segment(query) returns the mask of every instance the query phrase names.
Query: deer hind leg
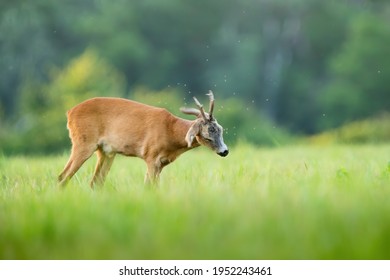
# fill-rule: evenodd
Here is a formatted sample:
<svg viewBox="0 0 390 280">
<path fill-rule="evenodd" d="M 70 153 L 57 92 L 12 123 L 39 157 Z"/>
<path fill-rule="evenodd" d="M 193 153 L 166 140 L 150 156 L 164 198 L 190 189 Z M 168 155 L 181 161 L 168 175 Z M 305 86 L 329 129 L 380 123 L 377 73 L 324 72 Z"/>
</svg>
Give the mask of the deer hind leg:
<svg viewBox="0 0 390 280">
<path fill-rule="evenodd" d="M 106 177 L 111 167 L 115 157 L 115 154 L 110 154 L 108 155 L 104 153 L 105 152 L 100 149 L 96 151 L 98 159 L 93 177 L 91 182 L 91 186 L 92 188 L 96 185 L 103 185 Z"/>
<path fill-rule="evenodd" d="M 67 164 L 61 174 L 59 175 L 58 179 L 61 186 L 65 186 L 66 184 L 73 176 L 87 159 L 89 159 L 96 149 L 96 145 L 90 146 L 85 146 L 81 147 L 76 145 L 73 145 L 71 154 Z"/>
<path fill-rule="evenodd" d="M 58 176 L 58 180 L 60 183 L 64 181 L 64 179 L 70 168 L 73 162 L 73 160 L 71 156 L 68 161 L 60 175 Z"/>
</svg>

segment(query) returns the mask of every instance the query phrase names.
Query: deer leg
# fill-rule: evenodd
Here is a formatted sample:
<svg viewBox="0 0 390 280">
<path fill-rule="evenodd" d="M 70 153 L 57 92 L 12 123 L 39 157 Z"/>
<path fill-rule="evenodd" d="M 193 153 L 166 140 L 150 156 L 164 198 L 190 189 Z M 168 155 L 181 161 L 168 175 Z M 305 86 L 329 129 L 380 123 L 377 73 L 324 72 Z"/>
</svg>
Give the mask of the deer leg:
<svg viewBox="0 0 390 280">
<path fill-rule="evenodd" d="M 58 181 L 61 182 L 64 180 L 66 174 L 70 168 L 73 162 L 72 157 L 70 157 L 66 165 L 61 173 L 58 177 Z"/>
<path fill-rule="evenodd" d="M 73 145 L 71 155 L 63 171 L 59 176 L 58 179 L 61 186 L 65 186 L 66 184 L 78 170 L 87 159 L 90 158 L 93 153 L 96 149 L 96 146 L 90 147 L 88 147 L 78 148 L 77 145 Z"/>
<path fill-rule="evenodd" d="M 145 176 L 145 184 L 150 185 L 154 185 L 158 184 L 159 178 L 159 176 L 162 170 L 162 168 L 161 164 L 157 163 L 153 160 L 154 161 L 147 161 L 147 172 Z"/>
<path fill-rule="evenodd" d="M 111 155 L 106 155 L 102 150 L 98 149 L 97 151 L 97 155 L 98 159 L 93 177 L 91 182 L 91 186 L 92 188 L 96 185 L 103 185 L 106 177 L 111 167 L 115 157 L 115 154 Z"/>
</svg>

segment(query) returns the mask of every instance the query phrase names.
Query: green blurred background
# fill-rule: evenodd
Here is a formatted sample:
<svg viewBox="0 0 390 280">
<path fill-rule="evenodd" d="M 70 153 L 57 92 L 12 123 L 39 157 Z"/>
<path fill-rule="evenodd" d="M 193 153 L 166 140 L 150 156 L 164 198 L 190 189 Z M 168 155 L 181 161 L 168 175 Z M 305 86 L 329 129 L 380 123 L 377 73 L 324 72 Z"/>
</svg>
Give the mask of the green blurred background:
<svg viewBox="0 0 390 280">
<path fill-rule="evenodd" d="M 333 1 L 311 0 L 196 0 L 127 1 L 123 0 L 77 0 L 62 1 L 40 0 L 0 0 L 0 152 L 7 154 L 42 154 L 62 152 L 71 145 L 67 135 L 65 112 L 82 100 L 96 96 L 115 96 L 129 98 L 167 108 L 178 115 L 180 106 L 193 106 L 192 96 L 196 96 L 204 103 L 208 102 L 204 95 L 210 88 L 216 94 L 216 116 L 226 131 L 226 142 L 230 145 L 242 140 L 258 145 L 280 145 L 306 137 L 317 143 L 350 142 L 390 142 L 390 2 L 385 0 L 348 0 Z"/>
</svg>

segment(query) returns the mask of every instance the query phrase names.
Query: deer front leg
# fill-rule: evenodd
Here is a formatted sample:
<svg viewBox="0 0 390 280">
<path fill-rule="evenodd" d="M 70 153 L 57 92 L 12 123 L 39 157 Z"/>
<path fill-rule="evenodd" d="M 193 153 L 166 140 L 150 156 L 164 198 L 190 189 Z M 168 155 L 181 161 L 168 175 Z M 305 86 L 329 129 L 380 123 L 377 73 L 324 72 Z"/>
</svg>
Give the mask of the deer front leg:
<svg viewBox="0 0 390 280">
<path fill-rule="evenodd" d="M 93 177 L 93 178 L 90 184 L 93 189 L 95 185 L 99 185 L 102 186 L 114 160 L 115 156 L 115 154 L 110 154 L 108 155 L 104 153 L 105 152 L 100 149 L 97 150 L 97 155 L 98 159 Z"/>
<path fill-rule="evenodd" d="M 145 176 L 145 184 L 147 184 L 158 185 L 159 181 L 159 177 L 161 172 L 163 168 L 172 162 L 175 158 L 166 156 L 165 154 L 161 154 L 157 156 L 158 157 L 146 159 L 147 167 L 147 172 Z"/>
<path fill-rule="evenodd" d="M 152 161 L 147 161 L 147 170 L 144 181 L 146 185 L 157 185 L 159 181 L 159 176 L 162 170 L 162 167 L 160 163 L 155 160 L 150 160 Z"/>
</svg>

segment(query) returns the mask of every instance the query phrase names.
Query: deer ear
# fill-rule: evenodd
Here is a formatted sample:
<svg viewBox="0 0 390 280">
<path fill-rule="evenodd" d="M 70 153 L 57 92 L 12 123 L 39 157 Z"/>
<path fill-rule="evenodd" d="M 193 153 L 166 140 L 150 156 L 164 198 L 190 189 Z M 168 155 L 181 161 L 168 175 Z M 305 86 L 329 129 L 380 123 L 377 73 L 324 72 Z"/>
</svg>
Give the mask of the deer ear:
<svg viewBox="0 0 390 280">
<path fill-rule="evenodd" d="M 200 133 L 200 129 L 201 125 L 199 121 L 196 121 L 190 128 L 187 133 L 185 139 L 187 143 L 189 148 L 191 147 L 194 140 L 196 136 Z"/>
</svg>

